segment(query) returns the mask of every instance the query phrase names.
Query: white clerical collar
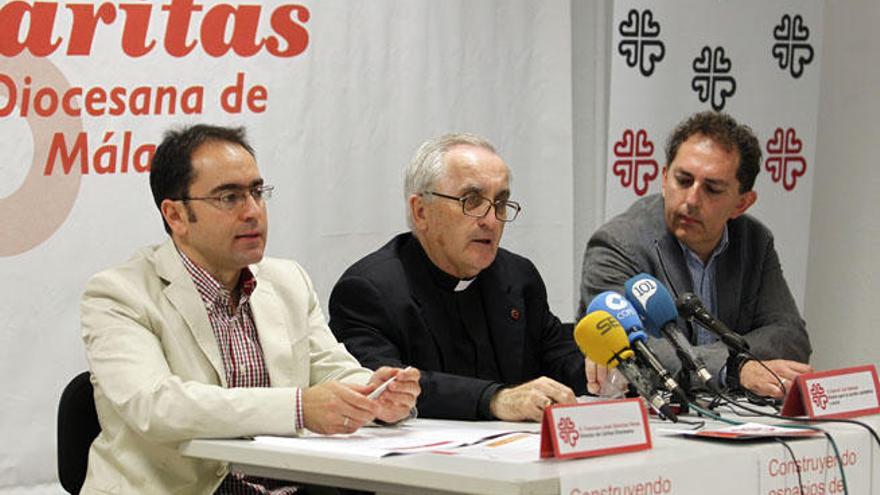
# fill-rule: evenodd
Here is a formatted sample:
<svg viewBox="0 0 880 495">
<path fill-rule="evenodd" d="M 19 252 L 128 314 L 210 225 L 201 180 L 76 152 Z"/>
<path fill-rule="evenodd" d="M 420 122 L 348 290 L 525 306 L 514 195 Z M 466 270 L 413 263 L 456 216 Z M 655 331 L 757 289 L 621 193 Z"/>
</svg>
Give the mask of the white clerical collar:
<svg viewBox="0 0 880 495">
<path fill-rule="evenodd" d="M 453 291 L 457 292 L 463 291 L 465 290 L 475 281 L 476 277 L 472 277 L 474 278 L 459 280 Z"/>
</svg>

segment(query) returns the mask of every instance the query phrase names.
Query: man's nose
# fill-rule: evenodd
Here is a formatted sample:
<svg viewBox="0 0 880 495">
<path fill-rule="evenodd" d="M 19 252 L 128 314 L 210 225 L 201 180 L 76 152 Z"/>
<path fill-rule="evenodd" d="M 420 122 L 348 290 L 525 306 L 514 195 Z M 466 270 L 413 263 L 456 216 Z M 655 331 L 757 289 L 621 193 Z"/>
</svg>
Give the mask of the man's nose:
<svg viewBox="0 0 880 495">
<path fill-rule="evenodd" d="M 496 211 L 497 205 L 492 205 L 489 210 L 484 216 L 480 218 L 478 222 L 482 227 L 487 228 L 493 228 L 498 226 L 502 222 L 497 219 L 496 215 Z"/>
<path fill-rule="evenodd" d="M 263 203 L 259 200 L 252 194 L 246 194 L 246 196 L 244 204 L 241 208 L 241 216 L 245 219 L 251 218 L 257 215 L 262 212 L 262 207 Z"/>
<path fill-rule="evenodd" d="M 700 195 L 700 186 L 695 181 L 686 191 L 686 197 L 685 195 L 686 204 L 690 207 L 694 207 L 698 206 L 701 198 Z"/>
</svg>

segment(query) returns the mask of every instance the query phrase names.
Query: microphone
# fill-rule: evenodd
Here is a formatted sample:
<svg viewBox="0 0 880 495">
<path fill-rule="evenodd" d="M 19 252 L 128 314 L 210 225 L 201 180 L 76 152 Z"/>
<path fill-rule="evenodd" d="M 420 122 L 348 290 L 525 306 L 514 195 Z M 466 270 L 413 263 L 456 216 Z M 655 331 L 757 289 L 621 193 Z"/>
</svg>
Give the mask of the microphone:
<svg viewBox="0 0 880 495">
<path fill-rule="evenodd" d="M 628 300 L 621 295 L 613 291 L 605 291 L 595 296 L 586 309 L 589 314 L 595 311 L 605 311 L 615 318 L 625 331 L 631 346 L 635 351 L 643 363 L 647 364 L 659 377 L 664 388 L 675 395 L 684 404 L 688 403 L 686 395 L 670 373 L 653 353 L 647 345 L 647 337 L 644 332 L 641 320 L 636 310 Z"/>
<path fill-rule="evenodd" d="M 695 319 L 705 327 L 719 337 L 719 339 L 729 347 L 738 353 L 749 354 L 749 345 L 742 336 L 730 330 L 725 324 L 708 312 L 703 303 L 695 294 L 687 292 L 677 298 L 676 305 L 682 317 L 686 319 Z"/>
<path fill-rule="evenodd" d="M 579 321 L 574 330 L 574 338 L 581 352 L 590 359 L 598 364 L 611 368 L 617 367 L 628 381 L 636 390 L 661 416 L 677 423 L 678 419 L 669 406 L 668 402 L 660 393 L 653 391 L 650 381 L 643 375 L 634 359 L 634 355 L 625 332 L 619 322 L 608 312 L 599 310 L 589 313 Z"/>
<path fill-rule="evenodd" d="M 706 368 L 704 361 L 697 354 L 676 324 L 678 314 L 673 300 L 666 287 L 651 275 L 641 273 L 627 280 L 625 284 L 625 294 L 645 323 L 646 329 L 652 336 L 659 337 L 661 333 L 673 345 L 680 359 L 694 369 L 700 381 L 709 387 L 712 376 Z"/>
</svg>

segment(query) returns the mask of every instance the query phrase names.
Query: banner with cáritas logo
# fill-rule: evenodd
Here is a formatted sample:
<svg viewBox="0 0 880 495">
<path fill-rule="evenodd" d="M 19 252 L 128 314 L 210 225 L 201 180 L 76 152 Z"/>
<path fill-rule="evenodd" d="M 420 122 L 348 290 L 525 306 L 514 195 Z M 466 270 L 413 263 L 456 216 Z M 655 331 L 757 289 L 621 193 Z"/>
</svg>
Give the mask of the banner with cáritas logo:
<svg viewBox="0 0 880 495">
<path fill-rule="evenodd" d="M 424 140 L 442 133 L 467 130 L 491 139 L 513 170 L 513 198 L 522 201 L 526 211 L 506 232 L 503 245 L 534 260 L 550 290 L 551 304 L 567 312 L 573 305 L 572 191 L 557 188 L 560 178 L 572 176 L 571 18 L 569 1 L 490 0 L 482 2 L 410 0 L 299 1 L 127 0 L 122 1 L 7 1 L 0 4 L 0 272 L 0 377 L 4 390 L 0 421 L 0 491 L 54 481 L 55 410 L 63 385 L 86 366 L 79 328 L 79 301 L 85 281 L 95 272 L 128 259 L 138 247 L 163 241 L 166 237 L 148 186 L 149 161 L 166 128 L 201 122 L 246 127 L 265 181 L 277 186 L 269 207 L 270 231 L 267 255 L 297 259 L 309 271 L 324 306 L 333 284 L 346 267 L 404 229 L 403 167 Z"/>
<path fill-rule="evenodd" d="M 807 253 L 817 130 L 823 19 L 823 4 L 820 0 L 767 2 L 762 1 L 706 2 L 698 0 L 636 1 L 614 1 L 611 52 L 609 116 L 605 192 L 606 219 L 623 211 L 637 198 L 660 191 L 667 139 L 674 127 L 692 113 L 708 110 L 723 111 L 752 128 L 760 141 L 763 157 L 755 188 L 759 200 L 749 211 L 772 229 L 790 288 L 802 308 L 806 279 Z"/>
</svg>

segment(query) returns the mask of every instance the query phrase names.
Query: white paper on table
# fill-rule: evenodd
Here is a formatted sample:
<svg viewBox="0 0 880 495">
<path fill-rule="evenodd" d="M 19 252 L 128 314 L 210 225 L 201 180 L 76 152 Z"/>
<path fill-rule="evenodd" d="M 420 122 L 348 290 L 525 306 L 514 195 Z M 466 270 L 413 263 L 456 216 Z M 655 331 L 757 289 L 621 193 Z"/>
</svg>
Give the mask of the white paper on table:
<svg viewBox="0 0 880 495">
<path fill-rule="evenodd" d="M 323 435 L 307 432 L 298 437 L 258 436 L 254 438 L 254 442 L 304 451 L 356 455 L 378 458 L 390 455 L 445 450 L 472 444 L 484 439 L 510 433 L 510 431 L 492 429 L 470 428 L 455 429 L 451 428 L 435 428 L 422 426 L 402 425 L 397 427 L 385 428 L 363 428 L 352 434 L 342 435 Z"/>
<path fill-rule="evenodd" d="M 443 449 L 435 450 L 434 453 L 453 455 L 465 457 L 485 459 L 502 462 L 525 463 L 540 461 L 540 447 L 541 441 L 540 434 L 532 432 L 510 432 L 497 437 L 485 440 L 475 444 L 451 449 Z"/>
</svg>

